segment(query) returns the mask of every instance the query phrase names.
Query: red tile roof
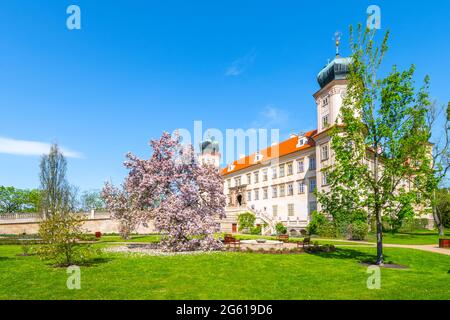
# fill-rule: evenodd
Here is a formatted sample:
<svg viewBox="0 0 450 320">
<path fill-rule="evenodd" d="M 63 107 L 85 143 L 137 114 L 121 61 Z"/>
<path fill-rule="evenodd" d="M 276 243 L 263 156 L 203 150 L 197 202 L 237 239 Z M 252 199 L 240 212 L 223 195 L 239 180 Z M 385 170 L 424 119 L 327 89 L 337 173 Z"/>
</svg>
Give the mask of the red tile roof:
<svg viewBox="0 0 450 320">
<path fill-rule="evenodd" d="M 312 138 L 317 132 L 317 130 L 312 130 L 305 134 L 305 137 L 309 138 L 307 143 L 302 146 L 297 147 L 298 141 L 298 136 L 293 137 L 287 140 L 283 141 L 277 145 L 269 147 L 259 152 L 263 157 L 261 161 L 255 162 L 255 157 L 257 153 L 247 156 L 238 160 L 235 160 L 232 164 L 234 167 L 232 171 L 228 171 L 229 165 L 221 170 L 221 175 L 224 176 L 250 167 L 275 158 L 284 156 L 298 151 L 307 149 L 315 146 L 314 140 Z M 276 153 L 278 148 L 278 154 Z"/>
</svg>

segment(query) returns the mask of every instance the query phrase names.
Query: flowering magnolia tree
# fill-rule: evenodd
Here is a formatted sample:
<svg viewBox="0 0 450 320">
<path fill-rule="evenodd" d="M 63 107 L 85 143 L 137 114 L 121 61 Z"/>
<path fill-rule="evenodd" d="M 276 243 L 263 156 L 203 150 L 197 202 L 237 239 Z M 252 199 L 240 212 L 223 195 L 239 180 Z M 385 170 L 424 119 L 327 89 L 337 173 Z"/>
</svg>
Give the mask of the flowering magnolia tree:
<svg viewBox="0 0 450 320">
<path fill-rule="evenodd" d="M 123 239 L 130 239 L 130 234 L 137 229 L 140 223 L 145 223 L 146 215 L 141 211 L 136 211 L 132 204 L 132 202 L 129 193 L 124 189 L 120 189 L 107 182 L 102 191 L 102 196 L 109 210 L 112 214 L 112 218 L 119 222 L 119 233 Z"/>
<path fill-rule="evenodd" d="M 139 224 L 153 220 L 155 227 L 163 236 L 161 243 L 163 249 L 170 251 L 213 250 L 221 248 L 221 243 L 214 239 L 215 225 L 215 217 L 224 218 L 225 197 L 223 190 L 223 180 L 215 166 L 198 164 L 192 146 L 182 146 L 178 136 L 173 137 L 168 133 L 163 133 L 162 138 L 150 142 L 153 153 L 150 159 L 143 160 L 132 154 L 128 154 L 124 165 L 130 172 L 123 185 L 123 191 L 108 184 L 104 185 L 103 196 L 109 209 L 128 228 L 128 232 Z"/>
</svg>

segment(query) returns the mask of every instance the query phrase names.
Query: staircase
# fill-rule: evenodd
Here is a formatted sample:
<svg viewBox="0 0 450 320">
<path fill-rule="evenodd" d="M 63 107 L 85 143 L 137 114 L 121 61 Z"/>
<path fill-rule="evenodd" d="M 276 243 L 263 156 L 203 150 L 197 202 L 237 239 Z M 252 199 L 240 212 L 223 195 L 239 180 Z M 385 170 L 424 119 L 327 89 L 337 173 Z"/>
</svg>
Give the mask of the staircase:
<svg viewBox="0 0 450 320">
<path fill-rule="evenodd" d="M 247 207 L 247 210 L 251 212 L 255 215 L 257 219 L 259 219 L 263 222 L 261 234 L 264 235 L 270 235 L 275 233 L 275 229 L 276 221 L 271 217 L 265 211 L 261 210 L 257 210 L 253 208 Z M 265 227 L 264 223 L 265 224 L 267 225 Z"/>
</svg>

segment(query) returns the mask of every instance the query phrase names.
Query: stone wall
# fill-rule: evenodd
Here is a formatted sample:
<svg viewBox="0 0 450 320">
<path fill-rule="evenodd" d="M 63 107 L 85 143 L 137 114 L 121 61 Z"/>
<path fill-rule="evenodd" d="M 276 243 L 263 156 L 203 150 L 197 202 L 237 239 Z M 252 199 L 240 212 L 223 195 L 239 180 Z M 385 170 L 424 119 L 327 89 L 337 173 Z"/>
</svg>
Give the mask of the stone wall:
<svg viewBox="0 0 450 320">
<path fill-rule="evenodd" d="M 29 215 L 24 217 L 20 215 L 12 215 L 0 219 L 0 234 L 34 234 L 38 233 L 39 227 L 39 223 L 41 220 L 37 215 L 33 217 Z M 116 220 L 112 220 L 109 214 L 104 213 L 100 214 L 91 213 L 86 215 L 84 227 L 89 233 L 101 232 L 105 234 L 110 233 L 118 233 L 119 229 L 119 225 Z M 137 232 L 140 234 L 147 234 L 155 232 L 153 224 L 150 222 L 148 226 L 139 226 Z"/>
</svg>

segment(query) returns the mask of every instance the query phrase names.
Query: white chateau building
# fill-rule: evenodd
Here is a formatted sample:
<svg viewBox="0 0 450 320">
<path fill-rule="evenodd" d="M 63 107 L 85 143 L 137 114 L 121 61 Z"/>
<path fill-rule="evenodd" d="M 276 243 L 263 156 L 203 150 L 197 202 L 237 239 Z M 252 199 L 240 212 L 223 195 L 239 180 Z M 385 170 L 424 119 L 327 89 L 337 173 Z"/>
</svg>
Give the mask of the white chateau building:
<svg viewBox="0 0 450 320">
<path fill-rule="evenodd" d="M 304 231 L 309 222 L 312 212 L 316 210 L 318 205 L 313 192 L 316 188 L 320 191 L 327 187 L 326 177 L 320 172 L 321 168 L 329 165 L 330 158 L 329 133 L 330 125 L 336 121 L 347 85 L 346 76 L 350 60 L 336 55 L 335 59 L 328 64 L 318 75 L 318 81 L 321 88 L 313 95 L 317 106 L 317 128 L 304 134 L 293 134 L 289 139 L 250 155 L 237 160 L 220 170 L 225 182 L 224 191 L 227 197 L 226 219 L 219 221 L 221 230 L 225 232 L 238 232 L 237 218 L 239 214 L 250 211 L 256 215 L 258 224 L 267 225 L 263 230 L 263 234 L 270 234 L 275 232 L 274 228 L 277 222 L 281 222 L 287 227 L 290 234 L 298 234 Z M 201 143 L 200 161 L 212 163 L 219 167 L 220 159 L 219 146 L 218 142 L 210 139 Z"/>
<path fill-rule="evenodd" d="M 322 191 L 328 189 L 326 177 L 320 170 L 331 164 L 330 136 L 329 137 L 330 124 L 336 123 L 347 87 L 346 75 L 349 71 L 350 59 L 341 57 L 337 54 L 335 58 L 320 71 L 317 78 L 320 88 L 313 96 L 316 102 L 317 114 L 317 129 L 298 135 L 294 134 L 288 139 L 268 148 L 235 161 L 219 171 L 224 179 L 224 191 L 227 197 L 226 219 L 218 221 L 222 232 L 234 233 L 238 231 L 238 215 L 244 212 L 253 212 L 257 218 L 257 224 L 264 226 L 262 231 L 263 235 L 275 233 L 275 224 L 281 222 L 287 227 L 290 234 L 295 235 L 304 232 L 310 220 L 312 212 L 318 209 L 318 204 L 314 195 L 314 190 Z M 208 139 L 201 144 L 201 161 L 212 163 L 219 167 L 220 160 L 219 145 L 217 141 Z"/>
</svg>

